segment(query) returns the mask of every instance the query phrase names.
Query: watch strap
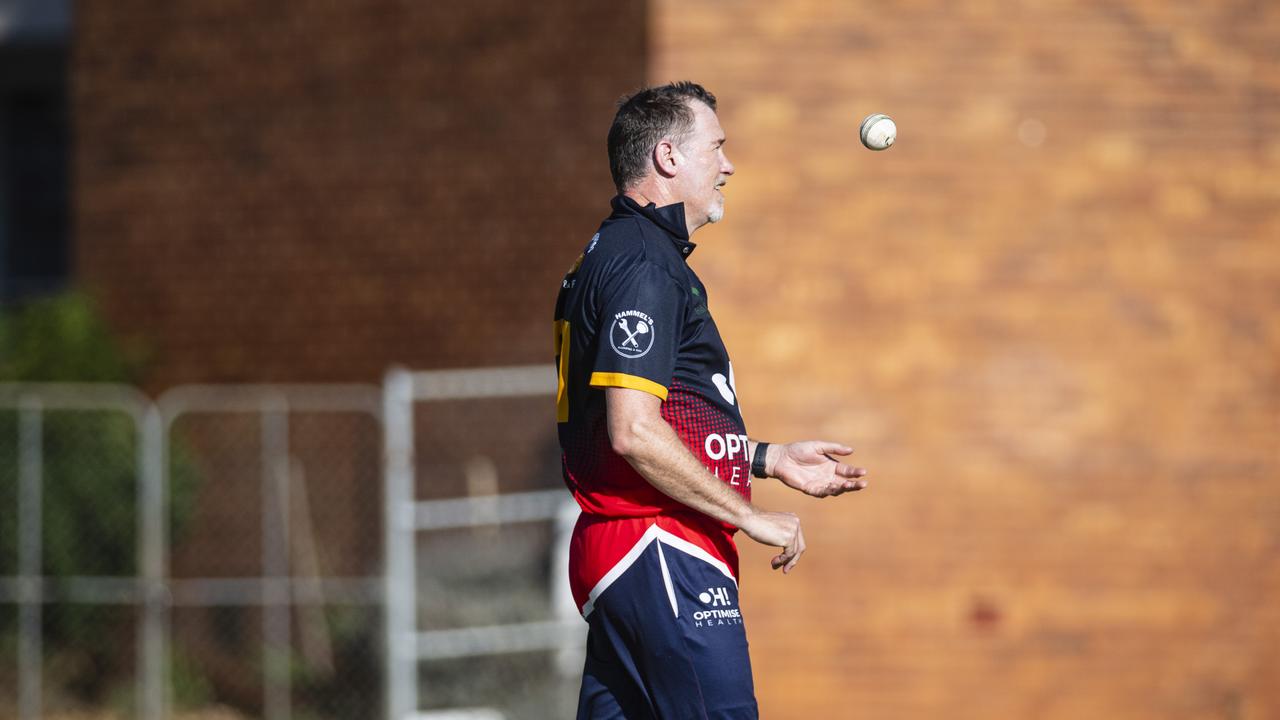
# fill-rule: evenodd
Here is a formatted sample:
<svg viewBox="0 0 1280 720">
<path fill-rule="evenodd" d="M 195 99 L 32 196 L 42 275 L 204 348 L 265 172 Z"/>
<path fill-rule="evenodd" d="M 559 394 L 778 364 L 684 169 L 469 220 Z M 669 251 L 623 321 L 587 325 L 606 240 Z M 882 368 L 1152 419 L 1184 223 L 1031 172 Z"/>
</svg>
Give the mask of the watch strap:
<svg viewBox="0 0 1280 720">
<path fill-rule="evenodd" d="M 762 442 L 758 442 L 755 450 L 751 467 L 751 472 L 754 477 L 759 478 L 767 478 L 767 451 L 770 443 Z"/>
</svg>

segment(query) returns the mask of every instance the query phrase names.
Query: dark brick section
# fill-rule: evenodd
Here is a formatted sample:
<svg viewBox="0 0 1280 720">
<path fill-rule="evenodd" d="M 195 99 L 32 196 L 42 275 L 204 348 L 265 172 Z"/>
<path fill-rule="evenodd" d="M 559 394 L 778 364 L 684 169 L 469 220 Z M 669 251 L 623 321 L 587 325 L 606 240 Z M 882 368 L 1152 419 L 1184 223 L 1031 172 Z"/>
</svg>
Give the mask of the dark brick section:
<svg viewBox="0 0 1280 720">
<path fill-rule="evenodd" d="M 85 0 L 77 4 L 72 83 L 76 279 L 94 293 L 115 330 L 151 345 L 155 357 L 145 384 L 151 393 L 193 382 L 378 382 L 392 363 L 415 368 L 552 362 L 552 309 L 560 278 L 608 211 L 611 186 L 604 143 L 616 98 L 644 81 L 647 15 L 644 3 L 309 1 L 284 3 Z M 310 499 L 291 533 L 291 563 L 305 573 L 299 540 L 315 545 L 315 563 L 324 576 L 360 576 L 382 571 L 380 449 L 364 432 L 318 419 L 310 432 L 296 415 L 290 450 Z M 538 399 L 506 405 L 419 407 L 419 498 L 558 485 L 552 401 Z M 237 425 L 187 422 L 188 439 L 205 483 L 173 552 L 174 576 L 252 577 L 260 571 L 261 528 L 257 421 L 247 416 Z M 260 676 L 244 659 L 258 657 L 258 610 L 180 608 L 173 619 L 180 649 L 210 681 L 219 700 L 256 713 L 263 697 Z M 372 718 L 380 696 L 377 623 L 367 622 L 366 655 L 335 649 L 338 686 Z M 316 637 L 306 612 L 295 614 L 299 640 Z M 482 479 L 496 473 L 498 487 L 468 485 L 467 469 Z M 297 705 L 331 712 L 335 702 L 313 698 Z M 361 678 L 347 678 L 351 658 L 360 659 Z"/>
<path fill-rule="evenodd" d="M 85 1 L 77 5 L 74 69 L 75 274 L 95 293 L 118 331 L 150 342 L 157 357 L 147 384 L 153 390 L 188 382 L 377 380 L 392 362 L 418 368 L 550 361 L 550 314 L 557 280 L 607 209 L 611 190 L 603 142 L 616 96 L 643 83 L 645 40 L 643 3 L 550 2 L 419 3 L 415 2 L 153 3 Z"/>
</svg>

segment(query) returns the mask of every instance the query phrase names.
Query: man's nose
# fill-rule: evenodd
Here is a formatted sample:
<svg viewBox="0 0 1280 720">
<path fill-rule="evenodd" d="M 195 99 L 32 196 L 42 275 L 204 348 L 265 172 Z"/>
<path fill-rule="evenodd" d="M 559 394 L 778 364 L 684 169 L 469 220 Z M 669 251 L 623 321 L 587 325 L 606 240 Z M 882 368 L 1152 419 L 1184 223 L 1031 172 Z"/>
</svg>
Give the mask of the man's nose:
<svg viewBox="0 0 1280 720">
<path fill-rule="evenodd" d="M 722 161 L 721 169 L 721 173 L 727 175 L 733 175 L 735 171 L 735 166 L 725 157 Z"/>
</svg>

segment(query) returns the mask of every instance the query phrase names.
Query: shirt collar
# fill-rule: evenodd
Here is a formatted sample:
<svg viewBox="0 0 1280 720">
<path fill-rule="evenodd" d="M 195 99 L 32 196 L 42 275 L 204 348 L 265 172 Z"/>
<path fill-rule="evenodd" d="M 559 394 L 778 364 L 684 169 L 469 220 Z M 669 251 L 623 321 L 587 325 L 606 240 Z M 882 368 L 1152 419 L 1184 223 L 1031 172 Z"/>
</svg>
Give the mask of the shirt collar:
<svg viewBox="0 0 1280 720">
<path fill-rule="evenodd" d="M 642 215 L 666 232 L 682 257 L 687 259 L 696 247 L 694 243 L 690 242 L 685 217 L 683 203 L 675 203 L 658 208 L 653 202 L 643 206 L 628 196 L 620 195 L 613 199 L 612 204 L 615 211 L 629 211 Z"/>
</svg>

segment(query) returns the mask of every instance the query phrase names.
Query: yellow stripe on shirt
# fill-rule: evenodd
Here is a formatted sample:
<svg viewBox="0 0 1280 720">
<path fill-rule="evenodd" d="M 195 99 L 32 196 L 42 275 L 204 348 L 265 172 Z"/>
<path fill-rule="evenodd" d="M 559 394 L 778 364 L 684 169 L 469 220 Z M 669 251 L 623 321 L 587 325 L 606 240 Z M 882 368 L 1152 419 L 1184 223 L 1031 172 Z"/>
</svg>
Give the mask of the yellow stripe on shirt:
<svg viewBox="0 0 1280 720">
<path fill-rule="evenodd" d="M 590 377 L 589 384 L 593 387 L 616 387 L 639 390 L 656 396 L 665 402 L 668 396 L 668 391 L 666 387 L 649 379 L 624 373 L 608 372 L 595 372 Z"/>
</svg>

